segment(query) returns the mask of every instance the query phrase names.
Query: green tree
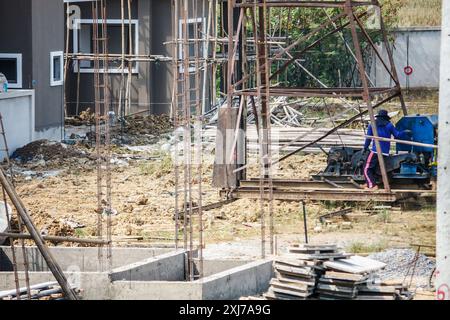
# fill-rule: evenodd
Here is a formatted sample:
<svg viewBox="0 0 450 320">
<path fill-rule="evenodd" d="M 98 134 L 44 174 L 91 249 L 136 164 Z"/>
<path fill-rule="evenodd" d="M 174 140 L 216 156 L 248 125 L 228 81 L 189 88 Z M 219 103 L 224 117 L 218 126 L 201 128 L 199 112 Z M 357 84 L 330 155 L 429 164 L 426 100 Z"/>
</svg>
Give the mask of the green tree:
<svg viewBox="0 0 450 320">
<path fill-rule="evenodd" d="M 350 30 L 346 28 L 341 32 L 327 37 L 317 46 L 300 57 L 300 63 L 324 84 L 331 87 L 344 86 L 359 86 L 360 82 L 355 61 L 351 53 L 354 49 Z M 287 46 L 328 21 L 333 17 L 340 13 L 339 9 L 323 9 L 297 8 L 293 9 L 283 8 L 272 8 L 270 12 L 270 34 L 284 40 Z M 285 86 L 318 87 L 317 81 L 296 64 L 291 64 L 284 74 L 278 77 L 277 81 Z M 388 30 L 398 24 L 398 13 L 407 0 L 383 0 L 382 5 L 383 19 Z M 368 42 L 364 37 L 362 33 L 358 28 L 359 37 L 366 66 L 369 70 L 374 56 Z M 318 39 L 326 35 L 332 28 L 328 27 L 317 33 L 307 41 L 298 45 L 290 54 L 294 55 Z M 366 29 L 375 43 L 379 43 L 383 38 L 379 29 Z M 366 24 L 371 17 L 370 10 L 368 15 L 361 19 Z M 341 19 L 336 22 L 337 26 L 343 25 L 348 19 Z M 272 65 L 274 71 L 284 62 L 277 62 Z M 360 7 L 356 10 L 357 15 L 368 9 Z M 278 49 L 272 46 L 272 51 Z M 249 31 L 253 28 L 249 25 Z"/>
</svg>

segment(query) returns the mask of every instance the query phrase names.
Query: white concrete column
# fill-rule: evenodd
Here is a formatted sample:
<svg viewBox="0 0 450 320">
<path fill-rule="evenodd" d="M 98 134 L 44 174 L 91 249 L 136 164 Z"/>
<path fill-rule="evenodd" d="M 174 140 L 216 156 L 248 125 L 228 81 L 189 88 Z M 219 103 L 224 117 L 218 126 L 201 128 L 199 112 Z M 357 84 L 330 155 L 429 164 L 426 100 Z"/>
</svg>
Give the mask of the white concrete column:
<svg viewBox="0 0 450 320">
<path fill-rule="evenodd" d="M 436 278 L 437 300 L 450 300 L 450 145 L 449 141 L 450 135 L 450 0 L 443 0 L 443 7 L 441 49 L 440 83 L 439 120 L 439 145 L 438 168 L 437 217 L 437 233 L 436 237 L 437 243 L 437 263 Z"/>
</svg>

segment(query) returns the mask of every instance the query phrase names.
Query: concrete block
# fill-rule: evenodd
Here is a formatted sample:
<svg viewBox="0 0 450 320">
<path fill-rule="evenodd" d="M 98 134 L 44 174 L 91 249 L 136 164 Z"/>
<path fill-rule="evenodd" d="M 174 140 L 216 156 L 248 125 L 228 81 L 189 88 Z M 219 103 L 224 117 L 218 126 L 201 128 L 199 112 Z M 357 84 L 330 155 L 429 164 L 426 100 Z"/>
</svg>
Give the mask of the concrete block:
<svg viewBox="0 0 450 320">
<path fill-rule="evenodd" d="M 127 280 L 128 281 L 183 281 L 185 276 L 185 256 L 188 251 L 181 250 L 183 251 L 171 252 L 141 261 L 112 270 L 111 279 L 113 281 Z"/>
<path fill-rule="evenodd" d="M 202 283 L 202 300 L 220 300 L 237 299 L 243 296 L 252 295 L 266 291 L 268 289 L 270 280 L 273 276 L 273 261 L 264 260 L 251 263 L 235 268 L 223 272 L 200 280 Z"/>
<path fill-rule="evenodd" d="M 111 299 L 116 300 L 201 300 L 202 296 L 202 284 L 198 282 L 161 282 L 157 281 L 153 282 L 131 281 L 118 281 L 111 284 Z"/>
<path fill-rule="evenodd" d="M 204 277 L 207 277 L 227 270 L 241 266 L 248 263 L 252 262 L 253 261 L 235 260 L 204 260 L 203 263 L 203 273 Z M 199 266 L 197 260 L 195 263 L 195 267 L 198 272 L 198 270 Z"/>
<path fill-rule="evenodd" d="M 97 272 L 102 270 L 98 257 L 98 248 L 81 248 L 59 247 L 51 247 L 50 250 L 55 259 L 63 270 L 75 269 L 84 272 Z M 114 268 L 137 262 L 143 259 L 152 257 L 172 251 L 174 249 L 164 248 L 113 248 L 113 253 L 112 264 Z M 27 247 L 26 250 L 30 268 L 29 270 L 38 272 L 43 271 L 49 271 L 45 261 L 36 247 Z M 0 247 L 0 271 L 12 271 L 11 258 L 11 247 Z M 21 253 L 17 258 L 18 267 L 23 271 L 23 257 Z M 103 254 L 103 265 L 106 261 L 106 247 Z"/>
</svg>

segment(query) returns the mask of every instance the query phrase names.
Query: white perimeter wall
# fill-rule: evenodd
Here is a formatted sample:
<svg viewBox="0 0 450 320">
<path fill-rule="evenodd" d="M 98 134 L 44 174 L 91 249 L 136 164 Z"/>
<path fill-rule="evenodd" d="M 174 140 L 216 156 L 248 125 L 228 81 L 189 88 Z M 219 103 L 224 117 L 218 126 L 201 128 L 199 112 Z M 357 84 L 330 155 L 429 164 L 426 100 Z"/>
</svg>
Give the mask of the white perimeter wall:
<svg viewBox="0 0 450 320">
<path fill-rule="evenodd" d="M 4 93 L 0 93 L 0 113 L 2 114 L 10 156 L 16 149 L 34 141 L 35 121 L 34 90 L 15 90 Z M 3 138 L 0 135 L 0 147 L 2 150 L 0 157 L 3 160 L 5 156 L 4 148 L 5 149 Z"/>
<path fill-rule="evenodd" d="M 441 33 L 440 28 L 408 28 L 406 29 L 400 29 L 393 32 L 395 40 L 393 51 L 394 60 L 402 87 L 406 87 L 407 81 L 407 77 L 404 72 L 404 69 L 407 65 L 409 56 L 409 65 L 413 67 L 414 72 L 409 78 L 409 88 L 424 88 L 435 89 L 439 88 L 440 60 Z M 372 80 L 376 86 L 381 87 L 393 86 L 393 84 L 380 61 L 377 58 L 372 66 L 371 73 Z M 387 62 L 386 49 L 383 44 L 381 47 L 382 54 Z M 409 42 L 409 50 L 407 49 Z"/>
</svg>

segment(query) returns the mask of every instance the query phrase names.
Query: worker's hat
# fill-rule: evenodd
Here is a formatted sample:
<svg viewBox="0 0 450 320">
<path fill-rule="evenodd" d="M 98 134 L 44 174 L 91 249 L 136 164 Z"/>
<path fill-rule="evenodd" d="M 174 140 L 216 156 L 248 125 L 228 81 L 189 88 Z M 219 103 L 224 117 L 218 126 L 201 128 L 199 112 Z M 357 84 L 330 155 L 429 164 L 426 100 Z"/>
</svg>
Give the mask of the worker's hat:
<svg viewBox="0 0 450 320">
<path fill-rule="evenodd" d="M 387 110 L 380 110 L 376 116 L 378 118 L 382 118 L 386 119 L 391 120 L 391 116 L 390 118 L 389 114 Z"/>
</svg>

